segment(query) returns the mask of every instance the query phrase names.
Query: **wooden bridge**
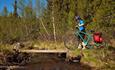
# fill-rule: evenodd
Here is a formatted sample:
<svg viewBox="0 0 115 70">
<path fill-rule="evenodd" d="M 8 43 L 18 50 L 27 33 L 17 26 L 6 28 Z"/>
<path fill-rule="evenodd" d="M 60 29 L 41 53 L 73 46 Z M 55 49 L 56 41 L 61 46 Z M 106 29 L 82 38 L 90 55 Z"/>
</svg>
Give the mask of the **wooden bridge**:
<svg viewBox="0 0 115 70">
<path fill-rule="evenodd" d="M 57 55 L 63 58 L 66 58 L 67 56 L 67 52 L 69 51 L 65 50 L 19 50 L 19 52 L 24 53 L 31 53 L 44 54 L 51 54 L 49 55 L 53 54 Z"/>
<path fill-rule="evenodd" d="M 20 52 L 31 53 L 67 53 L 67 50 L 19 50 Z"/>
</svg>

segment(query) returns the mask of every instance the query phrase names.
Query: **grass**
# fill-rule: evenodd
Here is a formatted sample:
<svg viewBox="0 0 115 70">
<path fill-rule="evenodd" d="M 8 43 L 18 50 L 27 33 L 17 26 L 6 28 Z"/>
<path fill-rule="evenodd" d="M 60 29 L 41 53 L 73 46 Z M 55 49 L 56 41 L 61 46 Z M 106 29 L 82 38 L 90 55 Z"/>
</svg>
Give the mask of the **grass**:
<svg viewBox="0 0 115 70">
<path fill-rule="evenodd" d="M 58 49 L 65 49 L 63 42 L 56 42 L 56 43 L 52 41 L 35 41 L 31 42 L 32 44 L 32 48 L 35 49 L 51 49 L 49 50 Z M 28 46 L 24 48 L 25 49 L 29 48 L 28 47 Z"/>
<path fill-rule="evenodd" d="M 0 52 L 7 53 L 12 52 L 13 46 L 12 46 L 8 44 L 0 44 Z"/>
<path fill-rule="evenodd" d="M 114 54 L 115 50 L 109 50 L 108 48 L 104 48 L 102 49 L 89 49 L 83 50 L 84 57 L 82 58 L 82 62 L 87 64 L 91 66 L 96 68 L 96 70 L 114 70 L 115 68 L 115 52 Z M 74 53 L 72 54 L 76 55 L 76 53 L 80 53 L 80 51 L 79 50 L 76 50 L 72 52 Z"/>
</svg>

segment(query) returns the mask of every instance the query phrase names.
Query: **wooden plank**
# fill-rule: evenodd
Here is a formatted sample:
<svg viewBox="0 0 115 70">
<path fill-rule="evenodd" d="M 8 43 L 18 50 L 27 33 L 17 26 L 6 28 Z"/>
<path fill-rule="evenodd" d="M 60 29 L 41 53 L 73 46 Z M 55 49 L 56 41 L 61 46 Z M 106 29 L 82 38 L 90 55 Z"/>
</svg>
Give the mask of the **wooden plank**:
<svg viewBox="0 0 115 70">
<path fill-rule="evenodd" d="M 20 52 L 33 53 L 67 53 L 67 51 L 65 50 L 20 50 Z"/>
</svg>

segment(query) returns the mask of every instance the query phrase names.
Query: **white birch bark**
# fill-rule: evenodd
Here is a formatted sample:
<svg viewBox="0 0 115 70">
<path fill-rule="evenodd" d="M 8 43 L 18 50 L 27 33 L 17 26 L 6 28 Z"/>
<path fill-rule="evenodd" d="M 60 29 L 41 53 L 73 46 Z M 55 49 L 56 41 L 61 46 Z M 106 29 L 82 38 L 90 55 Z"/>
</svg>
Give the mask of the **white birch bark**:
<svg viewBox="0 0 115 70">
<path fill-rule="evenodd" d="M 53 0 L 52 5 L 52 21 L 53 29 L 54 39 L 56 43 L 56 30 L 55 23 L 54 10 L 54 0 Z"/>
</svg>

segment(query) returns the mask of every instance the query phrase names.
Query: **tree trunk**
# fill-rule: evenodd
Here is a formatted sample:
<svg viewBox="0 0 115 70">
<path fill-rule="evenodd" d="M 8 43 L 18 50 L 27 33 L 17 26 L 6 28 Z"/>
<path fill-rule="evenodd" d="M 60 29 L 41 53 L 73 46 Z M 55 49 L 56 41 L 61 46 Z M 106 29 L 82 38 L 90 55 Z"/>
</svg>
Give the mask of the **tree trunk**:
<svg viewBox="0 0 115 70">
<path fill-rule="evenodd" d="M 54 0 L 53 0 L 52 5 L 52 22 L 53 28 L 54 40 L 56 43 L 56 32 L 55 23 L 54 10 Z"/>
</svg>

